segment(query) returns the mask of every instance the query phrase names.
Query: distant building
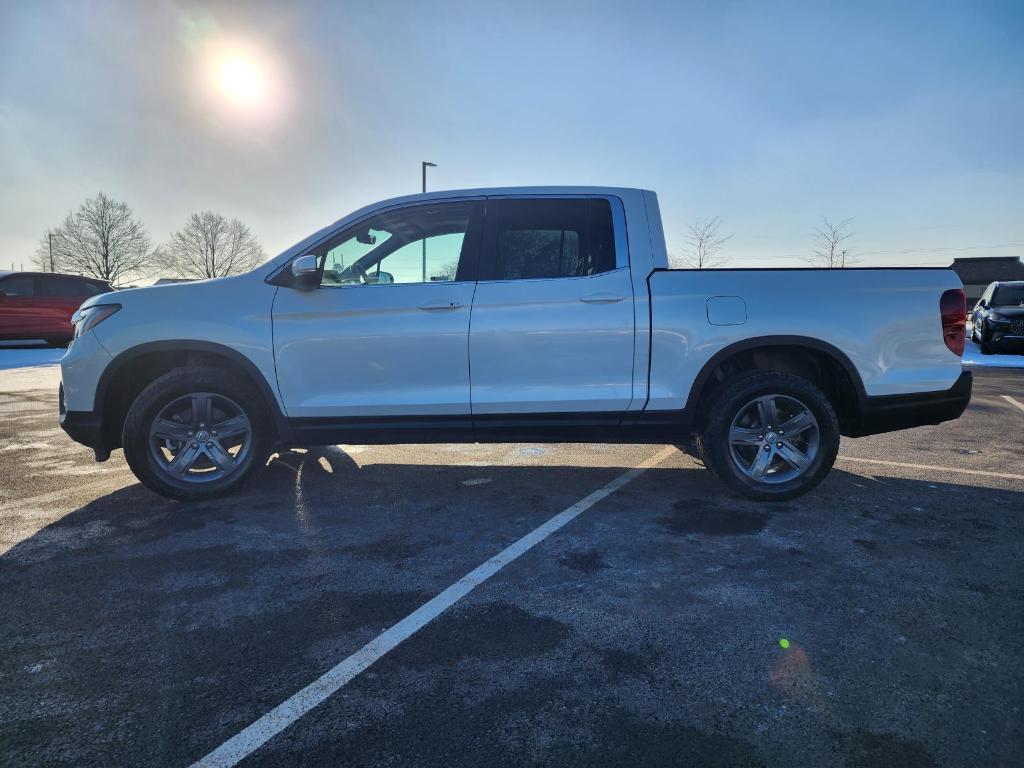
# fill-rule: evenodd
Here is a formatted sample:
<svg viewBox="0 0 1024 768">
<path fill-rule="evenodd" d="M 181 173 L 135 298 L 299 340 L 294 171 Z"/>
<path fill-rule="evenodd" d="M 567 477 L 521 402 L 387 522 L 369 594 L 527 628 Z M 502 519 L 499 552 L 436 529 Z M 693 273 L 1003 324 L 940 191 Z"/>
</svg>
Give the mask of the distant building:
<svg viewBox="0 0 1024 768">
<path fill-rule="evenodd" d="M 996 281 L 1011 281 L 1024 280 L 1024 261 L 1019 257 L 988 257 L 956 258 L 950 266 L 958 275 L 965 288 L 968 308 L 973 307 L 989 284 Z"/>
</svg>

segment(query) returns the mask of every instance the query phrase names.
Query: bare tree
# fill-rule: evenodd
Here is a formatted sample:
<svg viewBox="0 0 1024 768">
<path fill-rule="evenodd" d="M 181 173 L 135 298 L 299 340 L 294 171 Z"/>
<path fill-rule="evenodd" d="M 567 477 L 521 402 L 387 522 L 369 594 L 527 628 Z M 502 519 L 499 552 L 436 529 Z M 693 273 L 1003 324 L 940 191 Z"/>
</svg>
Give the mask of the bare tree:
<svg viewBox="0 0 1024 768">
<path fill-rule="evenodd" d="M 733 234 L 725 235 L 720 234 L 721 220 L 719 216 L 715 216 L 709 219 L 699 219 L 694 223 L 688 226 L 689 234 L 685 238 L 686 245 L 681 255 L 681 262 L 683 266 L 693 269 L 713 268 L 719 266 L 725 262 L 725 258 L 719 255 L 723 244 L 733 237 Z"/>
<path fill-rule="evenodd" d="M 446 280 L 453 281 L 456 277 L 458 265 L 458 260 L 456 259 L 442 265 L 438 268 L 434 269 L 430 279 Z"/>
<path fill-rule="evenodd" d="M 60 226 L 45 233 L 33 258 L 35 264 L 48 271 L 51 267 L 51 242 L 52 246 L 52 267 L 57 270 L 89 275 L 118 284 L 127 276 L 145 268 L 151 260 L 151 241 L 143 225 L 135 219 L 132 211 L 125 203 L 111 199 L 101 192 L 96 197 L 85 200 L 75 212 L 69 212 Z"/>
<path fill-rule="evenodd" d="M 172 234 L 168 243 L 161 249 L 159 259 L 162 265 L 181 277 L 202 279 L 228 276 L 250 270 L 264 260 L 265 254 L 257 239 L 248 227 L 237 219 L 227 219 L 222 215 L 208 211 L 191 214 L 182 229 Z"/>
<path fill-rule="evenodd" d="M 854 234 L 848 231 L 848 227 L 855 219 L 849 218 L 834 224 L 826 217 L 822 217 L 822 226 L 814 232 L 814 239 L 815 247 L 814 256 L 808 259 L 811 263 L 827 268 L 843 268 L 857 261 L 842 244 Z"/>
</svg>

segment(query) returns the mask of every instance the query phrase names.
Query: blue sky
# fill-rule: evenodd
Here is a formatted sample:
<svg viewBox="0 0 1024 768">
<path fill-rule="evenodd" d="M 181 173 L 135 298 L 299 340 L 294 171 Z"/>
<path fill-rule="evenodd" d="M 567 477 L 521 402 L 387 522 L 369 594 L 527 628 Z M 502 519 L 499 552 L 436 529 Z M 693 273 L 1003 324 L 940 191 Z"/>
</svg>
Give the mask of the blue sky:
<svg viewBox="0 0 1024 768">
<path fill-rule="evenodd" d="M 747 3 L 743 2 L 331 3 L 2 3 L 0 15 L 0 267 L 26 263 L 41 233 L 87 196 L 100 190 L 128 202 L 160 242 L 193 211 L 209 208 L 248 222 L 271 255 L 359 205 L 419 189 L 419 160 L 433 160 L 432 189 L 521 184 L 606 184 L 654 188 L 659 194 L 671 252 L 680 250 L 686 223 L 717 214 L 732 237 L 725 250 L 734 265 L 799 265 L 812 250 L 812 232 L 822 216 L 854 219 L 849 247 L 864 264 L 945 264 L 955 255 L 1024 255 L 1024 2 Z M 224 40 L 253 52 L 272 85 L 259 109 L 247 111 L 223 104 L 210 86 L 210 61 Z"/>
</svg>

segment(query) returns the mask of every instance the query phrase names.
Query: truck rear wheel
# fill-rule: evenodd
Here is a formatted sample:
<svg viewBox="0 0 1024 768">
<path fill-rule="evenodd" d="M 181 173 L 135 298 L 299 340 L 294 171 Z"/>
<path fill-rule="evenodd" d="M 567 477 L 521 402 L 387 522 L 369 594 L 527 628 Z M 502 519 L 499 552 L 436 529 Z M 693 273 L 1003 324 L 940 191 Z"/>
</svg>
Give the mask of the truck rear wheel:
<svg viewBox="0 0 1024 768">
<path fill-rule="evenodd" d="M 125 421 L 122 442 L 126 459 L 135 476 L 150 489 L 164 496 L 181 500 L 198 500 L 224 494 L 239 486 L 270 455 L 271 429 L 260 394 L 248 382 L 214 368 L 177 368 L 156 379 L 141 392 L 132 404 Z"/>
<path fill-rule="evenodd" d="M 823 392 L 810 381 L 788 373 L 761 371 L 744 375 L 728 385 L 711 403 L 705 424 L 698 437 L 698 447 L 704 463 L 722 482 L 741 495 L 758 500 L 785 500 L 804 494 L 820 483 L 834 464 L 840 441 L 838 420 L 831 404 Z"/>
</svg>

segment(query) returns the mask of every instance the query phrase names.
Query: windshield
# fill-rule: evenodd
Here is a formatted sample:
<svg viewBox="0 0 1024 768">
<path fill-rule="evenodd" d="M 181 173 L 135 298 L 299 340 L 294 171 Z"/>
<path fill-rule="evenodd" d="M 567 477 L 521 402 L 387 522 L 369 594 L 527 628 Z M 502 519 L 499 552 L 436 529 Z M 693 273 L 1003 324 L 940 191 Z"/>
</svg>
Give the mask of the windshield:
<svg viewBox="0 0 1024 768">
<path fill-rule="evenodd" d="M 1024 283 L 999 285 L 994 293 L 991 303 L 992 306 L 1015 306 L 1024 305 Z"/>
</svg>

